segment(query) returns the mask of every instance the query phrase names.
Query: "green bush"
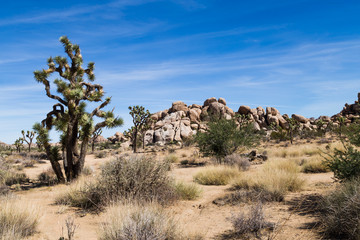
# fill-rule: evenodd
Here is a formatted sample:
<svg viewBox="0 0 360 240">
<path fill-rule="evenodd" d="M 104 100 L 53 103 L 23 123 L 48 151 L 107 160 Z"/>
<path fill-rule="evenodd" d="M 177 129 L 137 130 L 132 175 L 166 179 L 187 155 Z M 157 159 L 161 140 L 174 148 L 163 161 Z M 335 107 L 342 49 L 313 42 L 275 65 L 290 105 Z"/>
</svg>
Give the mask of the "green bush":
<svg viewBox="0 0 360 240">
<path fill-rule="evenodd" d="M 327 154 L 327 157 L 325 157 L 325 162 L 329 169 L 334 172 L 334 177 L 342 181 L 351 179 L 360 176 L 360 152 L 352 146 L 348 146 L 344 145 L 345 150 L 335 149 L 333 154 Z"/>
<path fill-rule="evenodd" d="M 242 124 L 239 128 L 235 121 L 235 120 L 218 119 L 214 119 L 208 123 L 208 130 L 205 132 L 198 132 L 195 137 L 195 141 L 200 151 L 206 156 L 215 156 L 220 164 L 224 157 L 233 153 L 241 146 L 249 147 L 258 142 L 259 140 L 259 135 L 254 129 L 251 123 Z"/>
</svg>

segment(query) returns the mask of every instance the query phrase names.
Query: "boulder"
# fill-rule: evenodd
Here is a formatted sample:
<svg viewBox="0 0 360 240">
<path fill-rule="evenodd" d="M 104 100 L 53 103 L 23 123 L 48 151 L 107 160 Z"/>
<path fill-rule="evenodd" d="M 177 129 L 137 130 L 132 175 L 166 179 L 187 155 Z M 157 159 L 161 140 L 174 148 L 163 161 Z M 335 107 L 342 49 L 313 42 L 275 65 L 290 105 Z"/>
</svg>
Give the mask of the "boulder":
<svg viewBox="0 0 360 240">
<path fill-rule="evenodd" d="M 145 133 L 144 142 L 145 140 L 145 145 L 152 144 L 154 141 L 154 130 L 147 130 Z"/>
<path fill-rule="evenodd" d="M 211 98 L 206 99 L 203 105 L 205 107 L 210 105 L 211 103 L 216 102 L 217 102 L 216 98 L 215 97 L 211 97 Z"/>
<path fill-rule="evenodd" d="M 309 121 L 308 119 L 301 115 L 296 114 L 292 114 L 292 118 L 301 123 L 305 123 Z"/>
<path fill-rule="evenodd" d="M 275 117 L 277 117 L 279 121 L 279 125 L 284 129 L 289 129 L 289 123 L 279 114 Z"/>
<path fill-rule="evenodd" d="M 225 106 L 222 104 L 218 102 L 212 102 L 209 106 L 208 111 L 210 114 L 219 116 L 223 116 L 225 112 Z"/>
<path fill-rule="evenodd" d="M 226 100 L 225 99 L 220 97 L 218 100 L 218 102 L 224 105 L 226 105 Z"/>
<path fill-rule="evenodd" d="M 233 118 L 235 115 L 235 114 L 233 110 L 227 106 L 225 106 L 225 110 L 227 114 L 231 115 Z"/>
<path fill-rule="evenodd" d="M 277 126 L 279 126 L 279 121 L 277 117 L 275 116 L 270 115 L 269 117 L 268 115 L 268 119 L 269 125 L 273 124 Z"/>
<path fill-rule="evenodd" d="M 240 114 L 247 115 L 249 112 L 250 114 L 251 108 L 248 106 L 241 105 L 238 110 L 239 115 Z"/>
<path fill-rule="evenodd" d="M 200 114 L 194 109 L 190 109 L 189 113 L 189 117 L 191 122 L 198 123 L 200 120 Z M 201 111 L 199 108 L 200 112 L 201 114 Z"/>
<path fill-rule="evenodd" d="M 201 109 L 201 106 L 197 104 L 193 104 L 189 107 L 192 108 L 196 108 Z"/>
<path fill-rule="evenodd" d="M 189 110 L 187 106 L 184 102 L 180 101 L 177 101 L 172 103 L 172 107 L 170 108 L 169 112 L 175 112 L 182 111 L 187 112 Z"/>
</svg>

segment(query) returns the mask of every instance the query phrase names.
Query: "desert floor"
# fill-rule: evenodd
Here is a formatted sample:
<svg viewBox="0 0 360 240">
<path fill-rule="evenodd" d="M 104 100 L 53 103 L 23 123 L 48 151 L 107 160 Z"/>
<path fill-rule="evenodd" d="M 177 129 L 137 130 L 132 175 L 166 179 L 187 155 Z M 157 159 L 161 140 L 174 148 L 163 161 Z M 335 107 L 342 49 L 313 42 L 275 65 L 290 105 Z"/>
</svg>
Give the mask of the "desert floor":
<svg viewBox="0 0 360 240">
<path fill-rule="evenodd" d="M 310 174 L 301 173 L 301 177 L 307 181 L 302 191 L 287 194 L 284 201 L 264 203 L 264 207 L 267 219 L 277 224 L 275 230 L 269 235 L 270 239 L 320 239 L 321 235 L 316 227 L 318 219 L 312 209 L 318 196 L 323 195 L 335 188 L 336 184 L 333 179 L 333 172 Z M 199 185 L 203 191 L 201 197 L 196 200 L 188 201 L 179 201 L 167 208 L 168 211 L 174 214 L 177 221 L 183 232 L 194 235 L 199 235 L 206 239 L 223 239 L 223 234 L 228 232 L 233 228 L 229 219 L 233 214 L 250 209 L 248 204 L 243 203 L 236 205 L 217 205 L 213 203 L 214 200 L 231 192 L 230 185 L 222 186 L 209 186 Z M 56 185 L 33 188 L 14 192 L 25 202 L 39 206 L 42 214 L 38 233 L 28 239 L 58 239 L 62 236 L 66 236 L 65 219 L 72 215 L 77 226 L 74 239 L 97 239 L 100 225 L 103 220 L 103 214 L 86 212 L 80 209 L 54 204 L 54 200 L 58 194 L 66 190 L 69 185 Z M 326 144 L 299 142 L 293 145 L 272 143 L 262 144 L 258 149 L 267 151 L 269 155 L 269 161 L 273 161 L 280 157 L 301 159 L 309 157 L 303 149 L 324 149 Z M 178 163 L 173 163 L 171 174 L 175 179 L 190 183 L 193 182 L 193 176 L 203 167 L 183 167 Z M 210 161 L 200 157 L 194 147 L 181 148 L 175 146 L 171 154 L 175 154 L 179 161 L 195 157 L 198 161 Z M 86 165 L 93 169 L 95 177 L 103 163 L 110 160 L 114 155 L 110 155 L 100 159 L 91 154 L 86 157 Z M 33 167 L 24 169 L 25 173 L 32 179 L 36 179 L 41 172 L 49 168 L 51 164 L 47 163 L 37 164 Z M 169 154 L 168 150 L 156 152 L 144 153 L 153 155 L 156 159 L 162 159 Z M 262 163 L 250 166 L 250 173 L 255 172 L 262 168 Z"/>
</svg>

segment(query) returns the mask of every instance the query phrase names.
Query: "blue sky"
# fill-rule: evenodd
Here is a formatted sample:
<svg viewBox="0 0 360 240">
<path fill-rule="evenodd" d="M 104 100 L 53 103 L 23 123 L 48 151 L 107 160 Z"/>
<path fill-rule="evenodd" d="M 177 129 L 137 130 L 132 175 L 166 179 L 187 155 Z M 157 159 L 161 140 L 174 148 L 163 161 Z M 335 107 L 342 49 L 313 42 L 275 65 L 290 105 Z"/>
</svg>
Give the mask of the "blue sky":
<svg viewBox="0 0 360 240">
<path fill-rule="evenodd" d="M 43 85 L 36 82 L 32 72 L 46 67 L 46 59 L 50 56 L 66 56 L 58 40 L 60 36 L 67 35 L 72 42 L 80 45 L 85 62 L 95 61 L 96 82 L 103 85 L 107 96 L 112 96 L 111 110 L 115 106 L 115 113 L 124 118 L 124 127 L 103 131 L 106 137 L 131 126 L 131 119 L 127 107 L 131 105 L 143 105 L 153 113 L 170 107 L 173 101 L 181 100 L 188 104 L 196 103 L 201 104 L 208 97 L 224 97 L 232 109 L 237 110 L 240 105 L 276 107 L 283 114 L 298 113 L 310 118 L 338 113 L 346 102 L 353 103 L 360 89 L 360 2 L 335 0 L 236 0 L 146 0 L 94 1 L 5 1 L 0 9 L 0 141 L 11 143 L 20 136 L 21 129 L 30 130 L 34 122 L 41 121 L 51 109 L 54 101 L 46 97 Z M 57 141 L 55 133 L 52 140 Z"/>
</svg>

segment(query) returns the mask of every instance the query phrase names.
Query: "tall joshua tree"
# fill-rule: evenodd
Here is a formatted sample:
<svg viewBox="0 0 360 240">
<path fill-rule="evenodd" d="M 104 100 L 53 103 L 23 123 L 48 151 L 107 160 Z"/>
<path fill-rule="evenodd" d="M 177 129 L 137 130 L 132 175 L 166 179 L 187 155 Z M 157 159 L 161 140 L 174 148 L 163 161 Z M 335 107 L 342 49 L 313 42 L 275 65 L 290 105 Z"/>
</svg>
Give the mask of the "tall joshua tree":
<svg viewBox="0 0 360 240">
<path fill-rule="evenodd" d="M 143 133 L 141 132 L 145 130 L 145 127 L 149 121 L 150 117 L 150 112 L 147 110 L 142 106 L 132 106 L 134 107 L 129 106 L 128 108 L 131 112 L 129 113 L 132 117 L 134 126 L 128 131 L 131 135 L 132 144 L 133 152 L 136 153 L 137 149 L 137 140 L 138 134 Z"/>
<path fill-rule="evenodd" d="M 35 132 L 33 131 L 27 131 L 25 135 L 25 131 L 23 129 L 21 132 L 23 136 L 23 141 L 25 141 L 28 145 L 29 146 L 28 149 L 29 153 L 31 150 L 31 146 L 33 139 L 35 136 Z"/>
<path fill-rule="evenodd" d="M 113 111 L 103 111 L 102 109 L 110 103 L 110 96 L 103 100 L 104 91 L 102 86 L 97 84 L 91 83 L 96 79 L 93 73 L 94 67 L 94 63 L 90 62 L 85 70 L 82 66 L 83 60 L 79 46 L 70 42 L 66 36 L 62 36 L 60 40 L 64 47 L 67 57 L 58 56 L 54 58 L 50 57 L 47 62 L 48 68 L 34 72 L 34 76 L 37 81 L 44 84 L 46 93 L 48 97 L 57 101 L 52 110 L 42 122 L 34 125 L 34 129 L 40 137 L 39 138 L 46 151 L 47 155 L 60 182 L 64 182 L 65 179 L 58 162 L 59 158 L 58 148 L 52 147 L 49 143 L 48 131 L 54 128 L 61 133 L 60 141 L 64 152 L 64 168 L 67 182 L 77 178 L 83 169 L 87 151 L 87 147 L 93 133 L 99 129 L 106 127 L 111 128 L 122 125 L 124 121 L 120 118 L 114 116 Z M 60 77 L 53 81 L 57 88 L 57 92 L 61 95 L 52 95 L 49 78 L 53 73 L 57 73 Z M 89 112 L 85 110 L 87 102 L 100 102 L 98 107 Z M 96 115 L 103 120 L 95 124 L 93 120 Z M 85 81 L 84 75 L 87 75 L 88 81 Z M 78 145 L 81 141 L 80 150 Z"/>
</svg>

